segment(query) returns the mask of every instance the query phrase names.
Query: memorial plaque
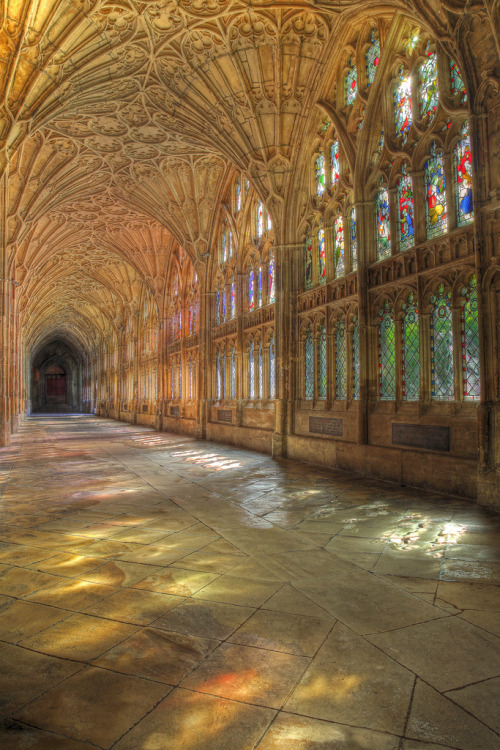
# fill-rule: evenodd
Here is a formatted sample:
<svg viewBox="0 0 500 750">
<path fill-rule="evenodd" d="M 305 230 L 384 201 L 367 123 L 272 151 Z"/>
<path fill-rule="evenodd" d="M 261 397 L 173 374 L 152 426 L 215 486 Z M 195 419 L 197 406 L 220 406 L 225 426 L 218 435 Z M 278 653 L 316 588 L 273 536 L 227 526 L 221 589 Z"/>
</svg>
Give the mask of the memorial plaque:
<svg viewBox="0 0 500 750">
<path fill-rule="evenodd" d="M 343 420 L 338 418 L 333 418 L 315 417 L 309 416 L 309 432 L 312 433 L 320 434 L 337 437 L 343 436 Z"/>
<path fill-rule="evenodd" d="M 142 408 L 142 412 L 144 413 L 148 413 L 149 408 L 148 404 L 143 404 Z"/>
<path fill-rule="evenodd" d="M 450 444 L 449 427 L 410 424 L 402 423 L 392 423 L 392 440 L 393 444 L 444 452 L 450 450 Z"/>
<path fill-rule="evenodd" d="M 180 412 L 179 410 L 179 406 L 171 406 L 170 409 L 170 416 L 173 416 L 178 417 Z"/>
<path fill-rule="evenodd" d="M 218 409 L 217 412 L 217 420 L 220 422 L 225 422 L 231 424 L 232 424 L 232 411 L 230 410 L 224 410 Z"/>
</svg>

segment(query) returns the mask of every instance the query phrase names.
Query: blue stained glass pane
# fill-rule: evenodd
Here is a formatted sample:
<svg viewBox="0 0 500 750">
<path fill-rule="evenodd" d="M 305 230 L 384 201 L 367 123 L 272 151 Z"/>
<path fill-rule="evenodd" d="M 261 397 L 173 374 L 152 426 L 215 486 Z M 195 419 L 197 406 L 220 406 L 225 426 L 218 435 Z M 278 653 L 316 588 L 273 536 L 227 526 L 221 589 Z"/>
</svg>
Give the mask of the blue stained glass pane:
<svg viewBox="0 0 500 750">
<path fill-rule="evenodd" d="M 470 140 L 468 132 L 468 122 L 466 122 L 462 130 L 463 138 L 455 145 L 454 152 L 456 187 L 456 196 L 457 222 L 458 226 L 463 226 L 473 221 L 472 169 Z"/>
<path fill-rule="evenodd" d="M 427 57 L 421 64 L 419 70 L 419 86 L 420 112 L 422 118 L 428 118 L 433 116 L 437 108 L 439 96 L 437 72 L 437 57 L 435 52 L 427 52 Z"/>
<path fill-rule="evenodd" d="M 464 399 L 469 400 L 480 399 L 480 369 L 479 346 L 478 307 L 477 296 L 476 279 L 474 275 L 469 286 L 465 291 L 465 301 L 462 311 L 462 359 L 463 379 Z"/>
<path fill-rule="evenodd" d="M 424 170 L 425 176 L 427 237 L 431 238 L 441 234 L 447 231 L 447 213 L 445 187 L 444 158 L 442 154 L 437 152 L 435 141 L 431 147 L 431 156 L 425 164 Z"/>
<path fill-rule="evenodd" d="M 345 400 L 347 396 L 347 351 L 346 330 L 343 322 L 339 322 L 336 327 L 335 340 L 335 357 L 336 379 L 336 400 Z"/>
<path fill-rule="evenodd" d="M 353 207 L 350 214 L 350 243 L 351 265 L 351 270 L 357 270 L 357 236 L 356 213 L 356 209 Z"/>
<path fill-rule="evenodd" d="M 331 145 L 330 149 L 331 165 L 331 182 L 332 186 L 336 185 L 339 179 L 340 175 L 340 155 L 339 142 L 337 138 Z"/>
<path fill-rule="evenodd" d="M 335 220 L 334 229 L 335 262 L 335 269 L 336 277 L 342 276 L 345 272 L 345 254 L 344 231 L 344 225 L 343 218 L 340 214 Z"/>
<path fill-rule="evenodd" d="M 249 310 L 252 311 L 255 309 L 255 276 L 253 268 L 252 268 L 249 274 L 248 290 L 249 298 Z"/>
<path fill-rule="evenodd" d="M 319 327 L 318 338 L 318 399 L 324 400 L 327 396 L 327 345 L 326 330 L 324 324 Z"/>
<path fill-rule="evenodd" d="M 374 79 L 377 67 L 380 60 L 380 41 L 376 36 L 374 28 L 371 33 L 371 37 L 370 39 L 371 43 L 366 53 L 366 73 L 368 86 L 370 86 Z"/>
<path fill-rule="evenodd" d="M 346 75 L 345 80 L 345 97 L 346 105 L 349 106 L 355 101 L 357 94 L 357 69 L 355 64 L 350 59 L 349 65 L 349 69 Z"/>
<path fill-rule="evenodd" d="M 392 313 L 386 304 L 385 308 L 381 312 L 382 318 L 379 329 L 379 378 L 380 400 L 391 400 L 395 399 L 395 377 L 396 373 L 395 350 L 395 328 Z"/>
<path fill-rule="evenodd" d="M 391 242 L 390 225 L 389 202 L 389 196 L 387 188 L 381 188 L 377 194 L 376 205 L 377 244 L 377 261 L 391 255 Z"/>
<path fill-rule="evenodd" d="M 325 242 L 325 238 L 324 229 L 320 228 L 317 233 L 318 245 L 318 269 L 319 283 L 325 282 L 326 278 L 326 263 Z"/>
<path fill-rule="evenodd" d="M 274 337 L 272 337 L 270 341 L 269 352 L 269 394 L 271 399 L 275 399 L 275 348 Z"/>
<path fill-rule="evenodd" d="M 399 179 L 397 185 L 397 195 L 399 215 L 398 230 L 399 228 L 399 247 L 402 252 L 414 245 L 414 214 L 413 191 L 412 179 L 410 175 L 406 174 L 406 164 L 403 165 L 403 174 Z"/>
<path fill-rule="evenodd" d="M 306 333 L 305 344 L 305 398 L 311 400 L 314 396 L 314 356 L 312 330 L 309 328 Z"/>
<path fill-rule="evenodd" d="M 410 401 L 419 399 L 420 393 L 420 365 L 419 326 L 418 309 L 414 303 L 413 294 L 410 294 L 405 308 L 405 312 L 402 322 L 402 352 L 403 356 L 402 367 L 402 395 L 404 400 Z"/>
<path fill-rule="evenodd" d="M 316 192 L 318 196 L 324 195 L 325 187 L 325 160 L 324 153 L 321 147 L 316 159 L 315 165 L 316 179 Z"/>
<path fill-rule="evenodd" d="M 445 293 L 441 283 L 436 296 L 432 299 L 434 306 L 431 321 L 431 354 L 432 394 L 433 398 L 443 400 L 453 400 L 454 394 L 453 342 L 452 325 L 452 318 L 450 304 L 451 292 Z"/>
<path fill-rule="evenodd" d="M 231 319 L 235 317 L 236 315 L 235 289 L 235 283 L 234 279 L 231 280 L 230 293 L 230 315 Z"/>
<path fill-rule="evenodd" d="M 359 400 L 360 394 L 360 371 L 359 348 L 359 324 L 356 322 L 353 328 L 352 335 L 352 366 L 353 370 L 352 375 L 352 398 L 355 400 Z"/>
<path fill-rule="evenodd" d="M 305 289 L 309 289 L 312 288 L 313 282 L 313 257 L 312 236 L 308 235 L 306 238 L 304 250 L 304 265 L 305 285 Z"/>
<path fill-rule="evenodd" d="M 275 303 L 275 263 L 274 258 L 271 254 L 269 261 L 268 268 L 268 287 L 269 303 Z"/>
<path fill-rule="evenodd" d="M 407 139 L 412 121 L 411 81 L 410 77 L 401 65 L 399 72 L 399 80 L 394 93 L 394 105 L 395 127 L 396 137 L 401 143 L 405 143 Z"/>
</svg>

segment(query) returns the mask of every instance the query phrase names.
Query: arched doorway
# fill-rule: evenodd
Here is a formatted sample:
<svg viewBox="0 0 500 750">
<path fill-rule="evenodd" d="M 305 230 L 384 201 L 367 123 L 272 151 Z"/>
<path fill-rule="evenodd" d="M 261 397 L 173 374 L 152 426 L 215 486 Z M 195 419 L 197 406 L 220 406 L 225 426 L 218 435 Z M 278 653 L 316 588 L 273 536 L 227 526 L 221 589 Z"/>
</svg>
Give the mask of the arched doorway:
<svg viewBox="0 0 500 750">
<path fill-rule="evenodd" d="M 46 402 L 48 405 L 63 404 L 67 404 L 67 382 L 65 370 L 60 365 L 52 365 L 46 370 L 45 377 L 45 386 Z"/>
</svg>

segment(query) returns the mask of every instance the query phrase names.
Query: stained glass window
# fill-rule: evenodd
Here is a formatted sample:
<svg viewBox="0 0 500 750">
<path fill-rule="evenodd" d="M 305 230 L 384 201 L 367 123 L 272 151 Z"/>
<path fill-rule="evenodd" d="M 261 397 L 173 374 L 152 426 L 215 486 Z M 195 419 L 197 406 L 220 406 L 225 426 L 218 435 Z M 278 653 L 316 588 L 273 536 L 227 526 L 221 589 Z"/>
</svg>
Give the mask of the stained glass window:
<svg viewBox="0 0 500 750">
<path fill-rule="evenodd" d="M 406 162 L 404 162 L 402 169 L 402 174 L 397 183 L 397 194 L 399 217 L 398 227 L 399 231 L 399 248 L 402 252 L 414 245 L 414 214 L 413 191 L 412 180 L 411 176 L 407 174 Z"/>
<path fill-rule="evenodd" d="M 262 237 L 264 230 L 264 208 L 262 202 L 258 201 L 256 208 L 256 231 L 257 237 Z"/>
<path fill-rule="evenodd" d="M 240 212 L 242 203 L 241 184 L 241 180 L 239 176 L 236 181 L 235 188 L 235 202 L 236 212 Z"/>
<path fill-rule="evenodd" d="M 346 105 L 349 106 L 355 101 L 357 93 L 357 69 L 351 58 L 349 62 L 349 68 L 345 77 L 345 97 Z"/>
<path fill-rule="evenodd" d="M 331 182 L 332 186 L 336 185 L 339 179 L 340 175 L 340 155 L 339 142 L 337 138 L 331 145 L 330 149 L 331 167 Z"/>
<path fill-rule="evenodd" d="M 222 370 L 221 355 L 218 350 L 216 357 L 216 397 L 220 400 L 222 397 Z"/>
<path fill-rule="evenodd" d="M 350 239 L 350 248 L 351 266 L 351 270 L 353 271 L 357 270 L 357 235 L 356 214 L 356 210 L 354 206 L 350 213 L 350 225 L 349 229 Z"/>
<path fill-rule="evenodd" d="M 326 279 L 326 263 L 325 240 L 325 236 L 324 229 L 321 227 L 318 231 L 317 235 L 318 249 L 318 271 L 319 283 L 324 283 Z"/>
<path fill-rule="evenodd" d="M 255 361 L 254 342 L 252 341 L 250 345 L 249 352 L 249 396 L 251 399 L 255 398 Z"/>
<path fill-rule="evenodd" d="M 266 211 L 266 219 L 265 223 L 266 231 L 271 231 L 272 229 L 272 222 L 271 217 L 268 211 Z"/>
<path fill-rule="evenodd" d="M 236 377 L 236 355 L 235 346 L 233 345 L 231 349 L 230 360 L 230 398 L 235 399 Z"/>
<path fill-rule="evenodd" d="M 334 236 L 335 258 L 335 269 L 336 277 L 342 276 L 345 272 L 345 253 L 344 230 L 344 224 L 342 215 L 339 215 L 336 219 L 334 225 Z"/>
<path fill-rule="evenodd" d="M 431 146 L 431 155 L 425 164 L 424 170 L 425 176 L 427 237 L 431 238 L 441 234 L 447 231 L 447 214 L 445 188 L 444 159 L 443 154 L 437 152 L 436 145 L 434 141 Z"/>
<path fill-rule="evenodd" d="M 270 339 L 269 350 L 269 397 L 274 400 L 275 397 L 275 347 L 274 336 Z"/>
<path fill-rule="evenodd" d="M 352 334 L 352 398 L 355 400 L 359 400 L 360 394 L 360 370 L 359 347 L 359 325 L 357 320 L 356 320 L 353 327 Z"/>
<path fill-rule="evenodd" d="M 216 325 L 219 325 L 221 321 L 220 320 L 220 301 L 221 293 L 220 286 L 218 286 L 216 292 Z"/>
<path fill-rule="evenodd" d="M 377 261 L 391 255 L 390 213 L 389 212 L 389 196 L 387 188 L 381 187 L 377 193 L 376 204 L 377 248 Z"/>
<path fill-rule="evenodd" d="M 228 235 L 227 218 L 224 223 L 223 231 L 222 236 L 222 261 L 225 262 L 228 258 L 229 254 L 228 247 Z"/>
<path fill-rule="evenodd" d="M 268 268 L 268 295 L 269 303 L 271 304 L 275 302 L 275 263 L 274 258 L 272 250 L 269 257 Z"/>
<path fill-rule="evenodd" d="M 468 122 L 466 121 L 462 129 L 462 139 L 455 145 L 454 152 L 454 159 L 456 175 L 456 191 L 457 225 L 463 226 L 469 223 L 473 220 L 472 176 L 471 153 Z"/>
<path fill-rule="evenodd" d="M 454 96 L 460 94 L 461 98 L 461 104 L 465 104 L 467 100 L 467 96 L 465 86 L 459 69 L 457 65 L 454 61 L 450 59 L 450 75 L 451 91 Z"/>
<path fill-rule="evenodd" d="M 223 285 L 221 293 L 221 322 L 224 322 L 226 319 L 226 295 L 225 290 Z"/>
<path fill-rule="evenodd" d="M 257 290 L 258 294 L 258 300 L 257 298 L 258 307 L 262 307 L 262 298 L 263 300 L 262 293 L 262 267 L 260 264 L 258 271 L 258 286 Z"/>
<path fill-rule="evenodd" d="M 249 275 L 248 289 L 249 301 L 249 310 L 252 311 L 255 309 L 255 274 L 252 266 Z"/>
<path fill-rule="evenodd" d="M 313 282 L 313 256 L 312 237 L 309 233 L 306 238 L 305 242 L 304 253 L 304 269 L 305 285 L 305 289 L 309 289 L 312 288 Z"/>
<path fill-rule="evenodd" d="M 344 323 L 340 320 L 336 326 L 335 337 L 335 371 L 336 375 L 335 398 L 338 400 L 345 400 L 347 396 L 347 346 L 346 331 Z"/>
<path fill-rule="evenodd" d="M 418 43 L 419 39 L 419 35 L 418 30 L 415 30 L 409 38 L 406 44 L 406 50 L 409 56 L 410 55 L 411 55 Z"/>
<path fill-rule="evenodd" d="M 376 71 L 380 58 L 380 41 L 376 36 L 375 28 L 371 31 L 370 45 L 366 53 L 366 69 L 367 85 L 370 86 L 374 79 Z"/>
<path fill-rule="evenodd" d="M 261 400 L 263 393 L 263 351 L 262 340 L 260 340 L 258 350 L 258 393 L 257 397 Z"/>
<path fill-rule="evenodd" d="M 170 368 L 170 398 L 173 399 L 174 397 L 175 378 L 174 371 L 174 365 L 172 364 Z"/>
<path fill-rule="evenodd" d="M 327 342 L 325 325 L 323 324 L 319 326 L 318 337 L 318 379 L 317 383 L 318 393 L 318 399 L 324 400 L 327 396 Z"/>
<path fill-rule="evenodd" d="M 396 364 L 395 359 L 395 326 L 392 312 L 387 301 L 379 314 L 381 318 L 379 329 L 379 392 L 381 400 L 391 400 L 395 399 Z"/>
<path fill-rule="evenodd" d="M 233 240 L 232 231 L 228 229 L 227 242 L 227 247 L 228 257 L 232 257 L 233 253 Z"/>
<path fill-rule="evenodd" d="M 420 113 L 422 118 L 431 118 L 434 114 L 437 108 L 439 96 L 437 72 L 437 57 L 436 52 L 432 52 L 426 49 L 426 58 L 421 64 L 419 68 L 419 89 Z"/>
<path fill-rule="evenodd" d="M 311 400 L 314 396 L 314 352 L 312 332 L 311 328 L 309 327 L 306 332 L 305 343 L 305 398 Z"/>
<path fill-rule="evenodd" d="M 453 400 L 454 394 L 454 385 L 452 316 L 450 305 L 451 292 L 445 292 L 443 284 L 441 284 L 436 295 L 430 298 L 433 305 L 433 310 L 431 318 L 431 351 L 432 395 L 434 399 Z"/>
<path fill-rule="evenodd" d="M 404 400 L 411 401 L 419 399 L 420 391 L 420 365 L 419 328 L 418 309 L 415 303 L 414 296 L 411 292 L 408 298 L 408 302 L 403 305 L 404 313 L 402 320 L 402 396 Z"/>
<path fill-rule="evenodd" d="M 182 369 L 181 364 L 179 361 L 178 368 L 178 398 L 181 399 L 182 397 Z"/>
<path fill-rule="evenodd" d="M 406 142 L 412 121 L 411 83 L 411 79 L 409 75 L 401 65 L 398 73 L 399 79 L 394 94 L 394 105 L 395 127 L 396 138 L 402 143 Z"/>
<path fill-rule="evenodd" d="M 476 280 L 475 275 L 471 280 L 469 287 L 462 290 L 462 294 L 466 299 L 461 311 L 462 325 L 462 353 L 463 387 L 464 399 L 469 400 L 480 399 L 480 370 L 479 347 L 478 309 L 477 296 Z"/>
<path fill-rule="evenodd" d="M 325 159 L 323 150 L 320 146 L 319 152 L 316 158 L 315 166 L 316 182 L 316 192 L 318 196 L 324 195 L 325 187 Z"/>
<path fill-rule="evenodd" d="M 234 276 L 231 280 L 230 291 L 230 318 L 233 319 L 236 315 L 236 311 L 235 288 L 235 283 Z"/>
<path fill-rule="evenodd" d="M 178 276 L 177 271 L 175 271 L 173 281 L 174 296 L 177 296 L 178 294 Z"/>
</svg>

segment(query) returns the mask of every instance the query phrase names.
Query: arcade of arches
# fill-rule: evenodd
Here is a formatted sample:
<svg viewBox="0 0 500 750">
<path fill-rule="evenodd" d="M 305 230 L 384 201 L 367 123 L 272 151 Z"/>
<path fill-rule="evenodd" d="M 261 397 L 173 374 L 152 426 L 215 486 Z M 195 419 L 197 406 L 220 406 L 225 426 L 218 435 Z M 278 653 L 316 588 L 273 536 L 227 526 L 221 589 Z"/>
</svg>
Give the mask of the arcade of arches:
<svg viewBox="0 0 500 750">
<path fill-rule="evenodd" d="M 1 442 L 7 446 L 23 415 L 40 411 L 80 411 L 193 436 L 469 497 L 484 505 L 498 505 L 500 453 L 500 93 L 499 89 L 500 7 L 498 0 L 389 0 L 375 4 L 348 1 L 134 0 L 8 0 L 2 5 L 0 56 L 1 369 L 0 374 Z"/>
</svg>

